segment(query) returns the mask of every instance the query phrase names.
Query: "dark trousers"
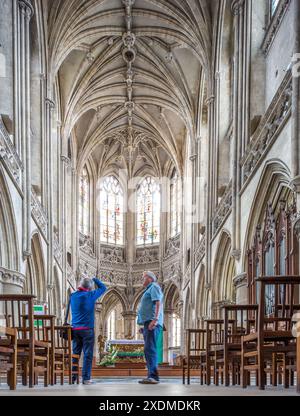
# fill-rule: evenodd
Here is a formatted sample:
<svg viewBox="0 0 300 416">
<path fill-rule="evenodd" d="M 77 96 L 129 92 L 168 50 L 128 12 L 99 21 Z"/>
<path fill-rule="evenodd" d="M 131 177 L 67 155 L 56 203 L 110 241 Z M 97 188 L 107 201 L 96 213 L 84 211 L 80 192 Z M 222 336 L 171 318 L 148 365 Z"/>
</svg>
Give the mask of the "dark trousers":
<svg viewBox="0 0 300 416">
<path fill-rule="evenodd" d="M 86 330 L 73 330 L 73 339 L 72 344 L 73 354 L 77 354 L 80 356 L 83 350 L 83 358 L 82 377 L 83 381 L 90 380 L 91 378 L 92 363 L 93 359 L 94 342 L 95 338 L 93 329 Z M 78 360 L 73 357 L 73 363 L 76 363 Z M 75 380 L 73 377 L 73 381 L 77 380 L 75 375 Z M 76 367 L 73 367 L 73 370 L 76 370 Z"/>
<path fill-rule="evenodd" d="M 162 328 L 159 324 L 151 330 L 148 329 L 150 322 L 145 322 L 143 331 L 144 341 L 144 350 L 147 368 L 148 370 L 148 378 L 152 378 L 158 381 L 159 380 L 158 369 L 158 361 L 157 344 L 159 335 Z"/>
</svg>

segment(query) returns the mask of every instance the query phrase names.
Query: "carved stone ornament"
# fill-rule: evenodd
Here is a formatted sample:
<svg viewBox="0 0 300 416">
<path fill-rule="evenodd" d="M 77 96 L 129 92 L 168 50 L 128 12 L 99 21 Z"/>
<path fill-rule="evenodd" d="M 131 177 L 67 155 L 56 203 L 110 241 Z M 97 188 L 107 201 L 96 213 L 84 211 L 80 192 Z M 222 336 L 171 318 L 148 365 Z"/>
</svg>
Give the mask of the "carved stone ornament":
<svg viewBox="0 0 300 416">
<path fill-rule="evenodd" d="M 34 190 L 34 188 L 32 188 L 31 195 L 31 208 L 32 216 L 38 226 L 44 235 L 46 238 L 48 234 L 48 218 L 46 210 L 44 208 L 38 198 Z"/>
<path fill-rule="evenodd" d="M 288 72 L 271 103 L 266 113 L 251 139 L 250 144 L 242 160 L 243 168 L 243 182 L 245 183 L 259 165 L 263 159 L 265 154 L 276 138 L 290 115 L 292 103 L 292 82 L 291 71 Z"/>
<path fill-rule="evenodd" d="M 13 285 L 23 289 L 26 278 L 23 274 L 19 272 L 6 269 L 2 267 L 0 267 L 0 283 L 8 285 Z"/>
<path fill-rule="evenodd" d="M 12 178 L 20 189 L 22 186 L 22 173 L 24 168 L 20 158 L 16 151 L 16 150 L 9 135 L 5 126 L 1 114 L 0 117 L 0 160 L 2 160 L 6 167 Z"/>
<path fill-rule="evenodd" d="M 229 213 L 231 212 L 232 206 L 232 182 L 230 182 L 218 206 L 213 219 L 212 221 L 213 229 L 213 235 L 216 235 L 222 226 Z"/>
</svg>

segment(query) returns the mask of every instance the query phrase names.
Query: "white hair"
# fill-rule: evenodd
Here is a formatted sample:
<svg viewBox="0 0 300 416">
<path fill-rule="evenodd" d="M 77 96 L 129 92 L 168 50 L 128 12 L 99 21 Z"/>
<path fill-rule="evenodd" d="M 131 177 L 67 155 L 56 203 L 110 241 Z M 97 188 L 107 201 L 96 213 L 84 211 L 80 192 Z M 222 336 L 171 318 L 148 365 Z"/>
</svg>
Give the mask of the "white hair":
<svg viewBox="0 0 300 416">
<path fill-rule="evenodd" d="M 145 271 L 144 273 L 154 281 L 152 282 L 156 282 L 157 280 L 157 276 L 151 271 Z"/>
<path fill-rule="evenodd" d="M 93 284 L 92 280 L 89 278 L 85 277 L 83 278 L 82 278 L 80 282 L 80 286 L 85 289 L 91 289 Z"/>
</svg>

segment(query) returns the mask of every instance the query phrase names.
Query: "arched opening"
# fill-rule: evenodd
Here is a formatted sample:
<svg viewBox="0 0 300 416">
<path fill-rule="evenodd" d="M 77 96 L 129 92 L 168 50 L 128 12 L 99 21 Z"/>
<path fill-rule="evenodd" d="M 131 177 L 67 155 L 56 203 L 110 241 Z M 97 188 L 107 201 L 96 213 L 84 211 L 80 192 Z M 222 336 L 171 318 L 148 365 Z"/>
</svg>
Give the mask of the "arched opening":
<svg viewBox="0 0 300 416">
<path fill-rule="evenodd" d="M 101 317 L 103 332 L 106 341 L 112 340 L 125 339 L 125 325 L 124 320 L 123 313 L 125 309 L 123 300 L 120 294 L 115 290 L 109 290 L 104 296 L 101 300 L 102 308 L 101 313 Z"/>
<path fill-rule="evenodd" d="M 231 254 L 232 249 L 231 242 L 231 237 L 227 232 L 223 232 L 221 236 L 217 251 L 216 261 L 214 271 L 214 276 L 213 283 L 214 281 L 213 294 L 214 297 L 213 302 L 213 313 L 215 317 L 221 317 L 222 311 L 222 306 L 235 302 L 235 295 L 233 283 L 233 280 L 236 274 L 235 262 Z"/>
<path fill-rule="evenodd" d="M 33 235 L 31 242 L 31 256 L 27 259 L 26 272 L 26 276 L 25 293 L 32 294 L 36 295 L 36 303 L 43 304 L 48 306 L 46 286 L 45 270 L 43 253 L 42 248 L 40 237 L 38 233 Z"/>
<path fill-rule="evenodd" d="M 164 323 L 165 322 L 166 331 L 164 335 L 164 341 L 163 345 L 164 353 L 164 361 L 169 363 L 174 364 L 176 357 L 180 355 L 181 349 L 181 341 L 183 328 L 182 321 L 182 312 L 180 308 L 180 293 L 177 286 L 172 283 L 166 293 L 164 313 L 165 315 Z"/>
<path fill-rule="evenodd" d="M 0 266 L 6 269 L 13 270 L 19 270 L 19 266 L 18 243 L 15 222 L 14 212 L 12 203 L 9 191 L 6 185 L 6 182 L 0 169 Z"/>
</svg>

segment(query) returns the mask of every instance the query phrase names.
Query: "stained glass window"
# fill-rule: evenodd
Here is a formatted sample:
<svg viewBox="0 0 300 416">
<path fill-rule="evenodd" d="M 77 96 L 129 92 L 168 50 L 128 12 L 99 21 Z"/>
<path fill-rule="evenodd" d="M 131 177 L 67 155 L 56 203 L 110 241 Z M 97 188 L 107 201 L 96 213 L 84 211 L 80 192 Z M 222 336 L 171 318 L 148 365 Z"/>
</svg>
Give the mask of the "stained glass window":
<svg viewBox="0 0 300 416">
<path fill-rule="evenodd" d="M 87 168 L 85 167 L 82 172 L 79 182 L 79 229 L 81 233 L 85 235 L 89 235 L 90 229 L 89 225 L 90 223 L 90 180 Z"/>
<path fill-rule="evenodd" d="M 276 10 L 280 0 L 271 0 L 271 16 L 273 16 Z"/>
<path fill-rule="evenodd" d="M 100 189 L 100 237 L 101 241 L 110 244 L 114 244 L 123 245 L 123 217 L 124 213 L 123 209 L 124 197 L 122 188 L 118 180 L 113 176 L 108 176 L 102 181 Z"/>
<path fill-rule="evenodd" d="M 181 182 L 176 172 L 174 172 L 171 182 L 170 190 L 171 204 L 170 202 L 171 231 L 171 237 L 173 237 L 180 233 L 181 230 L 180 225 L 181 203 Z"/>
<path fill-rule="evenodd" d="M 158 182 L 152 177 L 146 177 L 139 186 L 137 192 L 137 245 L 146 245 L 159 243 L 160 235 L 160 187 Z"/>
</svg>

